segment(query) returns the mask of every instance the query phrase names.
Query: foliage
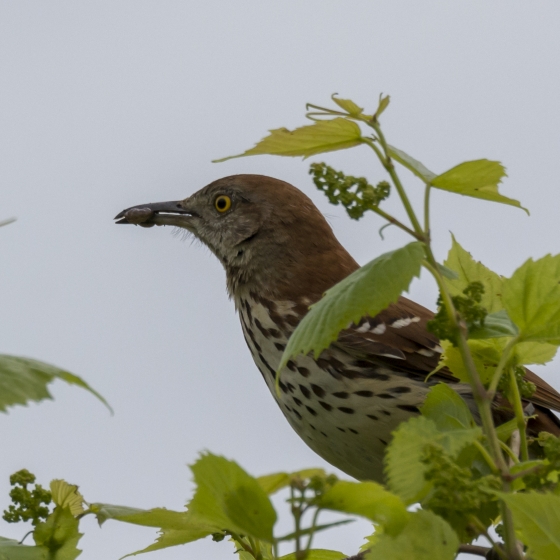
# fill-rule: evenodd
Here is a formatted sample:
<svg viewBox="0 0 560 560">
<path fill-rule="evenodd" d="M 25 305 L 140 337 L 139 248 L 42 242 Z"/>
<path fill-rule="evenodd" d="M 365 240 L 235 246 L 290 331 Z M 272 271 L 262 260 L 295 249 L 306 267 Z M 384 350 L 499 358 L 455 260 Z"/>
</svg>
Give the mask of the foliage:
<svg viewBox="0 0 560 560">
<path fill-rule="evenodd" d="M 403 560 L 452 560 L 478 536 L 487 540 L 487 550 L 506 560 L 547 560 L 560 557 L 560 439 L 549 433 L 527 434 L 530 410 L 521 399 L 532 396 L 536 387 L 526 379 L 526 365 L 548 363 L 560 345 L 560 255 L 528 260 L 506 279 L 475 260 L 455 239 L 442 266 L 433 255 L 429 200 L 434 189 L 520 208 L 522 204 L 498 192 L 506 171 L 501 163 L 484 159 L 462 163 L 438 175 L 386 140 L 379 121 L 390 100 L 381 96 L 375 113 L 367 114 L 353 101 L 333 96 L 334 109 L 308 104 L 311 124 L 294 130 L 278 129 L 237 157 L 262 154 L 305 157 L 360 146 L 369 147 L 388 175 L 375 183 L 339 172 L 324 163 L 312 163 L 310 172 L 317 187 L 334 204 L 341 204 L 354 220 L 373 213 L 412 236 L 411 243 L 376 258 L 326 292 L 298 325 L 283 354 L 277 377 L 278 381 L 289 358 L 300 353 L 320 355 L 350 323 L 357 323 L 365 315 L 375 315 L 397 300 L 424 266 L 439 287 L 438 311 L 430 327 L 440 337 L 443 353 L 437 371 L 451 383 L 433 383 L 419 414 L 395 429 L 385 457 L 386 488 L 378 483 L 343 481 L 318 469 L 253 477 L 231 460 L 205 452 L 191 467 L 197 489 L 184 512 L 158 508 L 146 510 L 101 503 L 86 503 L 76 487 L 58 479 L 50 484 L 53 510 L 49 511 L 49 493 L 38 486 L 28 489 L 36 478 L 24 470 L 13 476 L 12 502 L 6 514 L 11 521 L 32 521 L 35 547 L 0 538 L 0 560 L 72 559 L 78 557 L 79 519 L 95 514 L 100 524 L 110 520 L 160 529 L 158 539 L 135 555 L 207 538 L 217 541 L 229 539 L 241 560 L 277 560 L 279 543 L 292 542 L 294 551 L 279 560 L 341 560 L 343 552 L 312 548 L 316 533 L 350 521 L 347 516 L 362 516 L 375 528 L 363 548 L 364 559 Z M 45 387 L 53 378 L 80 380 L 19 358 L 0 357 L 0 385 L 6 383 L 10 397 L 0 407 L 49 396 Z M 287 535 L 276 534 L 277 515 L 269 496 L 277 491 L 286 493 L 295 528 Z M 397 171 L 400 165 L 423 182 L 424 208 L 414 209 Z M 498 389 L 509 403 L 502 411 L 507 421 L 497 427 L 492 412 Z M 403 217 L 389 214 L 381 207 L 390 193 L 401 201 Z M 318 521 L 324 509 L 341 513 L 341 520 L 320 525 Z M 494 526 L 502 541 L 490 536 Z"/>
</svg>

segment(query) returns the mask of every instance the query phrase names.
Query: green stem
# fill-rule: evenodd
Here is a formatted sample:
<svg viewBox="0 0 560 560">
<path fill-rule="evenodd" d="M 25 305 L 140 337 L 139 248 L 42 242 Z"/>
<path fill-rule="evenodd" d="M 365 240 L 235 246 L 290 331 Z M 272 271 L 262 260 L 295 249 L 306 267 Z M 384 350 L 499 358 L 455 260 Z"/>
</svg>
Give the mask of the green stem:
<svg viewBox="0 0 560 560">
<path fill-rule="evenodd" d="M 513 337 L 508 343 L 504 349 L 501 356 L 499 363 L 490 383 L 488 391 L 489 397 L 493 400 L 497 390 L 497 388 L 505 367 L 510 356 L 511 351 L 515 345 L 519 341 L 518 337 Z"/>
<path fill-rule="evenodd" d="M 510 389 L 512 396 L 514 410 L 521 441 L 520 452 L 521 450 L 521 460 L 526 461 L 529 459 L 527 438 L 526 431 L 526 423 L 519 389 L 515 375 L 514 369 L 510 367 L 509 372 Z"/>
<path fill-rule="evenodd" d="M 417 234 L 423 236 L 424 233 L 397 173 L 389 153 L 389 149 L 384 136 L 379 125 L 376 121 L 366 121 L 376 132 L 379 142 L 383 149 L 384 157 L 380 160 L 391 177 L 397 191 L 413 227 Z"/>
<path fill-rule="evenodd" d="M 475 440 L 474 444 L 494 474 L 500 474 L 500 473 L 494 461 L 491 456 L 486 449 L 480 442 Z"/>
<path fill-rule="evenodd" d="M 515 464 L 519 463 L 519 459 L 508 445 L 500 440 L 500 446 L 501 448 Z M 512 480 L 513 479 L 511 475 L 509 475 L 505 478 L 508 480 Z"/>
<path fill-rule="evenodd" d="M 419 235 L 411 229 L 389 214 L 385 212 L 378 207 L 372 207 L 371 210 L 385 219 L 392 224 L 398 227 L 410 235 L 414 237 L 420 241 L 423 241 L 423 237 Z"/>
<path fill-rule="evenodd" d="M 425 188 L 424 205 L 424 232 L 427 239 L 430 239 L 431 235 L 430 218 L 430 201 L 431 185 L 427 184 Z"/>
<path fill-rule="evenodd" d="M 310 529 L 311 529 L 306 549 L 308 552 L 311 548 L 311 546 L 315 531 L 317 525 L 318 517 L 320 512 L 320 508 L 317 508 L 314 513 L 312 520 L 312 523 Z"/>
</svg>

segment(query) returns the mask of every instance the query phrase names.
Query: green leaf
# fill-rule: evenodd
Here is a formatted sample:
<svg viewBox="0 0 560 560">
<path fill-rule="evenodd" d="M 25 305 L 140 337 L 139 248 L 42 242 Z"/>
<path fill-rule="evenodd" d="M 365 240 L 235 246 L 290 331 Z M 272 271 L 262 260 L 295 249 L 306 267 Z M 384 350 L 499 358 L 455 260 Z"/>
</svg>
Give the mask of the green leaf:
<svg viewBox="0 0 560 560">
<path fill-rule="evenodd" d="M 522 342 L 515 345 L 513 353 L 513 359 L 515 363 L 519 365 L 544 364 L 552 360 L 555 356 L 558 350 L 558 346 L 554 344 L 535 342 Z"/>
<path fill-rule="evenodd" d="M 512 337 L 518 335 L 518 330 L 516 326 L 509 317 L 506 310 L 503 309 L 499 311 L 486 316 L 484 322 L 484 326 L 478 327 L 471 327 L 469 330 L 469 339 L 484 339 L 495 338 Z"/>
<path fill-rule="evenodd" d="M 407 290 L 413 278 L 419 276 L 421 264 L 424 254 L 423 245 L 418 242 L 413 242 L 400 249 L 384 254 L 365 265 L 327 291 L 323 298 L 313 305 L 308 313 L 299 324 L 290 338 L 277 371 L 284 367 L 291 356 L 301 353 L 307 354 L 313 349 L 315 358 L 336 339 L 340 331 L 348 327 L 352 322 L 357 323 L 366 313 L 373 317 L 397 300 L 403 291 Z"/>
<path fill-rule="evenodd" d="M 402 165 L 426 183 L 430 183 L 437 175 L 428 169 L 420 162 L 401 150 L 389 145 L 388 149 L 390 157 Z"/>
<path fill-rule="evenodd" d="M 336 104 L 350 115 L 354 117 L 362 116 L 363 112 L 363 108 L 360 107 L 355 103 L 351 100 L 347 99 L 343 99 L 335 97 L 336 94 L 333 94 L 332 99 Z"/>
<path fill-rule="evenodd" d="M 482 159 L 462 163 L 439 175 L 431 180 L 431 185 L 436 188 L 463 195 L 486 200 L 493 201 L 521 208 L 528 213 L 526 209 L 522 207 L 519 201 L 501 195 L 498 191 L 498 185 L 506 174 L 505 169 L 499 162 Z"/>
<path fill-rule="evenodd" d="M 189 505 L 189 511 L 199 520 L 215 526 L 220 530 L 227 529 L 270 542 L 273 540 L 273 526 L 276 520 L 276 513 L 267 495 L 256 479 L 250 476 L 234 462 L 212 454 L 205 454 L 191 467 L 197 487 L 196 493 Z"/>
<path fill-rule="evenodd" d="M 44 547 L 24 545 L 15 540 L 0 537 L 0 560 L 48 560 L 48 550 Z"/>
<path fill-rule="evenodd" d="M 348 557 L 343 553 L 337 551 L 321 549 L 310 549 L 304 559 L 305 560 L 343 560 Z M 302 560 L 303 557 L 294 552 L 286 555 L 279 558 L 279 560 Z"/>
<path fill-rule="evenodd" d="M 221 162 L 231 159 L 240 157 L 263 154 L 285 156 L 302 156 L 306 158 L 316 154 L 345 149 L 361 144 L 363 140 L 360 128 L 355 122 L 340 117 L 330 120 L 318 121 L 311 125 L 304 126 L 291 131 L 285 128 L 270 130 L 270 134 L 250 149 L 239 155 L 222 158 L 213 162 Z"/>
<path fill-rule="evenodd" d="M 385 534 L 380 535 L 374 542 L 370 551 L 366 553 L 364 560 L 453 560 L 456 556 L 457 550 L 460 544 L 456 534 L 445 520 L 429 511 L 420 510 L 409 515 L 409 521 L 405 528 L 396 536 Z"/>
<path fill-rule="evenodd" d="M 452 245 L 445 261 L 444 265 L 457 273 L 458 279 L 447 279 L 446 282 L 452 296 L 463 295 L 463 291 L 467 286 L 473 282 L 481 282 L 484 286 L 485 290 L 481 300 L 481 304 L 490 314 L 501 311 L 503 308 L 502 300 L 501 302 L 503 278 L 478 261 L 474 260 L 470 253 L 465 250 L 457 241 L 452 234 Z"/>
<path fill-rule="evenodd" d="M 390 100 L 390 95 L 384 96 L 381 93 L 380 95 L 378 107 L 374 115 L 373 114 L 373 119 L 378 119 L 381 115 L 387 108 L 389 106 Z"/>
<path fill-rule="evenodd" d="M 533 560 L 557 560 L 560 556 L 560 496 L 548 494 L 541 494 L 534 492 L 511 494 L 499 493 L 500 498 L 505 501 L 512 512 L 515 527 L 519 531 L 522 541 L 528 548 L 528 555 Z"/>
<path fill-rule="evenodd" d="M 496 432 L 499 439 L 504 442 L 508 442 L 512 434 L 518 429 L 517 420 L 516 418 L 513 418 L 507 422 L 496 427 Z"/>
<path fill-rule="evenodd" d="M 382 485 L 372 482 L 362 482 L 338 481 L 317 499 L 317 505 L 322 508 L 329 509 L 350 514 L 360 515 L 377 523 L 382 524 L 387 532 L 393 534 L 398 533 L 406 523 L 407 515 L 406 508 L 400 498 L 384 489 Z"/>
<path fill-rule="evenodd" d="M 16 221 L 16 218 L 9 218 L 1 221 L 0 222 L 0 227 L 2 227 L 10 224 Z M 0 559 L 1 560 L 1 556 Z"/>
<path fill-rule="evenodd" d="M 305 480 L 317 476 L 323 478 L 327 478 L 324 469 L 314 468 L 297 471 L 289 474 L 284 472 L 274 473 L 269 475 L 265 475 L 257 478 L 258 482 L 265 492 L 270 495 L 290 485 L 293 480 Z"/>
<path fill-rule="evenodd" d="M 478 427 L 448 431 L 439 431 L 435 422 L 423 416 L 419 416 L 402 423 L 393 433 L 393 439 L 389 445 L 385 458 L 385 469 L 389 488 L 407 504 L 411 504 L 421 500 L 430 489 L 430 483 L 425 480 L 426 465 L 421 462 L 426 446 L 433 444 L 441 445 L 452 457 L 456 457 L 461 450 L 481 437 L 482 433 Z"/>
<path fill-rule="evenodd" d="M 439 431 L 443 431 L 472 428 L 475 424 L 473 417 L 467 405 L 457 392 L 445 383 L 440 383 L 431 388 L 423 404 L 420 409 L 423 416 L 433 421 Z"/>
<path fill-rule="evenodd" d="M 180 512 L 159 508 L 145 510 L 108 504 L 96 503 L 90 505 L 90 510 L 95 514 L 100 525 L 109 519 L 142 526 L 159 528 L 161 533 L 156 542 L 146 548 L 132 553 L 127 556 L 158 550 L 172 546 L 181 545 L 201 539 L 219 530 L 216 526 L 204 522 L 198 519 L 190 511 Z"/>
<path fill-rule="evenodd" d="M 19 404 L 24 405 L 31 401 L 39 401 L 53 398 L 46 386 L 56 379 L 60 379 L 72 385 L 80 386 L 94 395 L 112 411 L 110 407 L 103 397 L 90 387 L 87 383 L 77 376 L 54 366 L 32 359 L 0 354 L 0 411 L 6 411 L 7 407 Z"/>
<path fill-rule="evenodd" d="M 78 486 L 70 484 L 63 480 L 51 480 L 50 487 L 53 502 L 58 506 L 63 508 L 68 507 L 72 515 L 77 516 L 85 512 L 83 507 L 84 499 L 82 495 L 78 491 Z"/>
<path fill-rule="evenodd" d="M 63 508 L 58 505 L 44 522 L 39 523 L 32 534 L 37 545 L 45 547 L 49 551 L 48 560 L 73 560 L 79 556 L 82 552 L 76 547 L 82 535 L 78 530 L 79 521 L 72 514 L 68 507 Z"/>
<path fill-rule="evenodd" d="M 509 315 L 519 329 L 521 338 L 526 341 L 530 340 L 560 344 L 560 255 L 553 256 L 548 255 L 536 261 L 529 259 L 519 268 L 515 271 L 511 278 L 504 281 L 502 301 Z"/>
</svg>

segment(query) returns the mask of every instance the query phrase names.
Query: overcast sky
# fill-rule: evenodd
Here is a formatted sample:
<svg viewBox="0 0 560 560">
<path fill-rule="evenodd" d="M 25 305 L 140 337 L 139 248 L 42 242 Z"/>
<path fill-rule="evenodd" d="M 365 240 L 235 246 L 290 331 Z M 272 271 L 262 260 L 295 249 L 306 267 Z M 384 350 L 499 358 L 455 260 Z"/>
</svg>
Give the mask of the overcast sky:
<svg viewBox="0 0 560 560">
<path fill-rule="evenodd" d="M 17 216 L 17 222 L 0 230 L 1 265 L 0 280 L 0 352 L 43 359 L 80 375 L 105 396 L 115 409 L 114 417 L 88 393 L 56 383 L 52 388 L 56 401 L 16 408 L 1 417 L 0 507 L 7 507 L 8 475 L 25 466 L 44 484 L 59 476 L 79 485 L 86 499 L 145 508 L 160 506 L 180 510 L 192 492 L 188 467 L 203 448 L 235 459 L 253 475 L 325 465 L 293 432 L 274 403 L 246 348 L 232 303 L 227 299 L 222 267 L 205 248 L 183 242 L 167 228 L 146 229 L 113 225 L 112 217 L 125 207 L 146 202 L 183 198 L 221 176 L 239 173 L 266 174 L 291 182 L 308 194 L 328 217 L 338 237 L 361 264 L 404 243 L 406 238 L 390 227 L 382 242 L 377 234 L 381 219 L 371 215 L 355 223 L 316 191 L 308 175 L 309 160 L 257 156 L 213 165 L 210 160 L 246 150 L 273 128 L 303 125 L 305 102 L 327 104 L 334 91 L 374 110 L 380 92 L 391 95 L 391 105 L 381 120 L 388 140 L 439 173 L 462 161 L 486 157 L 504 162 L 509 173 L 501 191 L 531 209 L 530 219 L 518 209 L 435 192 L 433 226 L 438 257 L 443 259 L 450 244 L 449 230 L 475 257 L 506 276 L 529 257 L 560 252 L 558 163 L 560 152 L 559 1 L 295 0 L 272 1 L 164 0 L 31 1 L 0 2 L 0 219 Z M 114 559 L 150 544 L 156 535 L 154 530 L 109 522 L 100 530 L 93 519 L 83 521 L 83 560 Z M 377 182 L 385 177 L 366 147 L 313 158 Z M 205 541 L 152 554 L 158 560 L 231 558 L 231 544 Z M 368 528 L 363 522 L 318 540 L 317 544 L 355 554 Z M 437 292 L 426 275 L 412 287 L 412 297 L 433 309 Z M 559 359 L 537 372 L 560 388 Z M 21 539 L 24 528 L 0 523 L 0 535 Z M 421 186 L 408 173 L 402 175 L 417 202 Z"/>
</svg>

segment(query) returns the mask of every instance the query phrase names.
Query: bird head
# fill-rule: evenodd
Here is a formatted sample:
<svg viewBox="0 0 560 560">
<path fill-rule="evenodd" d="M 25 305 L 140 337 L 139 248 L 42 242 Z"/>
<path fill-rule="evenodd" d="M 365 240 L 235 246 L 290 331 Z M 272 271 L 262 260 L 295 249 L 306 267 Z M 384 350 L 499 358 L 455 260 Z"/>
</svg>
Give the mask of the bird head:
<svg viewBox="0 0 560 560">
<path fill-rule="evenodd" d="M 308 197 L 290 184 L 270 177 L 255 175 L 234 175 L 217 180 L 183 200 L 137 205 L 122 211 L 115 218 L 119 224 L 133 224 L 145 227 L 169 225 L 181 228 L 191 233 L 215 254 L 226 270 L 229 294 L 235 296 L 241 290 L 257 289 L 280 296 L 283 291 L 296 290 L 301 281 L 307 281 L 306 290 L 317 294 L 317 298 L 329 287 L 341 279 L 358 266 L 338 242 L 326 220 Z M 334 272 L 335 279 L 329 279 L 328 258 L 337 260 L 329 268 L 343 271 L 343 276 Z"/>
</svg>

